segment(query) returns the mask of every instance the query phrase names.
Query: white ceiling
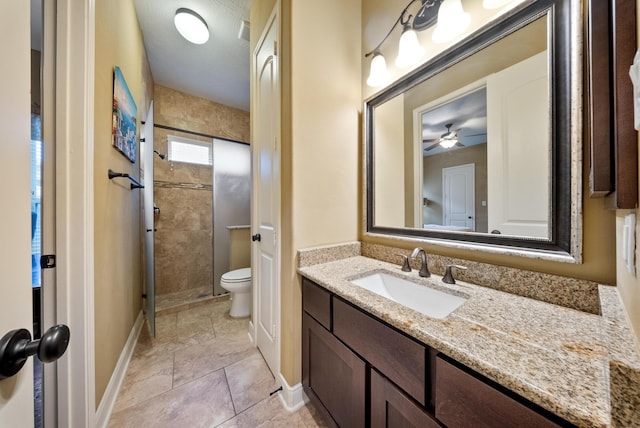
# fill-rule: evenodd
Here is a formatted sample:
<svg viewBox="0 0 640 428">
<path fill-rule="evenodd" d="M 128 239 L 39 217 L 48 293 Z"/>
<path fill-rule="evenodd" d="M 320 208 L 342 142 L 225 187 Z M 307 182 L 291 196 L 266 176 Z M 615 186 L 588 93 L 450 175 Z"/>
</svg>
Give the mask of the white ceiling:
<svg viewBox="0 0 640 428">
<path fill-rule="evenodd" d="M 154 83 L 247 111 L 249 110 L 249 76 L 250 60 L 249 41 L 237 38 L 243 20 L 249 21 L 250 8 L 252 0 L 135 0 L 135 5 L 153 77 Z M 177 8 L 188 8 L 199 14 L 207 23 L 210 33 L 210 39 L 203 45 L 195 45 L 182 38 L 172 22 Z"/>
</svg>

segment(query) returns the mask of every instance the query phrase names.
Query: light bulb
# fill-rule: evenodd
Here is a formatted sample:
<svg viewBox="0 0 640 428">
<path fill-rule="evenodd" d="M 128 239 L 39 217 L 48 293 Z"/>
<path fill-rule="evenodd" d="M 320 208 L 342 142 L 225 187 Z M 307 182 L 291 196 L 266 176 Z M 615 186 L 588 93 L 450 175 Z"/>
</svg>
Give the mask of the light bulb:
<svg viewBox="0 0 640 428">
<path fill-rule="evenodd" d="M 386 82 L 389 78 L 389 73 L 387 69 L 386 62 L 384 57 L 381 53 L 377 52 L 374 55 L 371 61 L 370 72 L 369 76 L 367 80 L 367 85 L 374 87 L 379 86 Z"/>
<path fill-rule="evenodd" d="M 438 14 L 437 25 L 432 36 L 433 41 L 436 43 L 444 43 L 453 39 L 463 33 L 470 23 L 470 15 L 464 11 L 460 0 L 444 0 L 440 6 Z"/>
<path fill-rule="evenodd" d="M 176 11 L 174 19 L 175 26 L 179 33 L 188 41 L 195 44 L 204 44 L 209 38 L 209 32 L 207 24 L 201 16 L 189 9 L 181 8 Z"/>
<path fill-rule="evenodd" d="M 406 24 L 404 30 L 400 38 L 399 43 L 398 55 L 395 62 L 396 66 L 402 68 L 407 67 L 415 63 L 424 55 L 425 51 L 419 43 L 416 32 L 407 25 Z"/>
</svg>

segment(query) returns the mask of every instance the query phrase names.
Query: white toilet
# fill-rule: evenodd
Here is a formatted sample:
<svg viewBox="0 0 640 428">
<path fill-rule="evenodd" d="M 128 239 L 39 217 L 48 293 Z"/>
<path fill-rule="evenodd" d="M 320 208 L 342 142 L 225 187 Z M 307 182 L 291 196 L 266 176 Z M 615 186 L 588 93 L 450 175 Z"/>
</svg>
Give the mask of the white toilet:
<svg viewBox="0 0 640 428">
<path fill-rule="evenodd" d="M 250 315 L 251 307 L 251 268 L 243 268 L 227 272 L 221 276 L 220 286 L 231 293 L 231 305 L 229 314 L 231 317 L 238 318 L 247 317 Z"/>
</svg>

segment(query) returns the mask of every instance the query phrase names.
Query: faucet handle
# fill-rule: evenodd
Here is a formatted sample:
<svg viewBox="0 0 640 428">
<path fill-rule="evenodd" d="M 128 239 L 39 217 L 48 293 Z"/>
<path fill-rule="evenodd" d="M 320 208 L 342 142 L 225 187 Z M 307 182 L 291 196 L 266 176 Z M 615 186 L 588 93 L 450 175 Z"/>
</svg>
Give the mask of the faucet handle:
<svg viewBox="0 0 640 428">
<path fill-rule="evenodd" d="M 454 268 L 460 270 L 467 270 L 467 267 L 459 265 L 448 265 L 445 270 L 445 274 L 442 279 L 443 282 L 450 284 L 456 284 L 455 279 L 453 276 L 453 272 L 452 272 Z"/>
<path fill-rule="evenodd" d="M 402 254 L 398 253 L 397 255 L 403 258 L 403 265 L 401 269 L 402 271 L 407 272 L 411 272 L 411 268 L 409 264 L 409 260 L 407 255 Z"/>
</svg>

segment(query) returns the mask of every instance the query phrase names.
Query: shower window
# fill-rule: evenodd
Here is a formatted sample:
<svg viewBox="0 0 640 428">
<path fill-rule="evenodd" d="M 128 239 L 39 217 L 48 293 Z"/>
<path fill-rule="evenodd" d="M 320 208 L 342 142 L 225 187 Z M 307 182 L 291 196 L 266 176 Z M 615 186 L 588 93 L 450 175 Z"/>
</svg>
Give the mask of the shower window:
<svg viewBox="0 0 640 428">
<path fill-rule="evenodd" d="M 170 161 L 206 165 L 212 165 L 212 145 L 210 142 L 206 142 L 180 137 L 169 135 L 168 137 L 168 158 Z"/>
</svg>

